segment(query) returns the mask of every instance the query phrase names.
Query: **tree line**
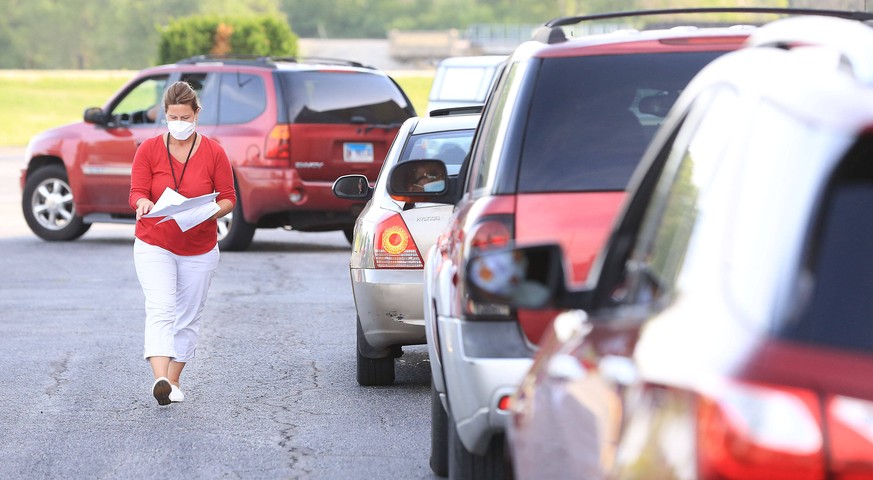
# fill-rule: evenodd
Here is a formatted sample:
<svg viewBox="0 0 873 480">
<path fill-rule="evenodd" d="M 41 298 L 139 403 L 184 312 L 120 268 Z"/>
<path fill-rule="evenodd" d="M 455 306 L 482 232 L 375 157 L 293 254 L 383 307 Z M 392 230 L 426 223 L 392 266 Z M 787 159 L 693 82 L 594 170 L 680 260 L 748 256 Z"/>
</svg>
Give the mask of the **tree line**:
<svg viewBox="0 0 873 480">
<path fill-rule="evenodd" d="M 196 2 L 182 2 L 174 0 L 0 0 L 0 47 L 0 69 L 138 69 L 157 63 L 160 34 L 175 19 L 197 15 L 225 16 L 272 15 L 288 23 L 296 36 L 303 38 L 384 38 L 390 29 L 421 30 L 453 28 L 463 29 L 476 24 L 522 24 L 541 23 L 558 16 L 626 10 L 697 6 L 790 6 L 820 8 L 866 9 L 867 0 L 505 0 L 200 0 Z"/>
</svg>

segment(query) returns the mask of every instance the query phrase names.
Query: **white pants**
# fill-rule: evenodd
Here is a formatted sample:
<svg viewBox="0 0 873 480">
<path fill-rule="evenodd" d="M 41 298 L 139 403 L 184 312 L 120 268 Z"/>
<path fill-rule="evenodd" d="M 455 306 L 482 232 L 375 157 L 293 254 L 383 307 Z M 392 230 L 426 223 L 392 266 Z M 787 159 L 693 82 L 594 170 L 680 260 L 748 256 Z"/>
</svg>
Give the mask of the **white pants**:
<svg viewBox="0 0 873 480">
<path fill-rule="evenodd" d="M 137 274 L 145 296 L 145 308 L 146 312 L 144 354 L 145 359 L 154 356 L 170 357 L 177 362 L 188 362 L 194 357 L 201 320 L 210 284 L 219 262 L 219 251 L 217 246 L 205 254 L 193 256 L 181 256 L 136 239 L 134 245 L 134 259 Z"/>
</svg>

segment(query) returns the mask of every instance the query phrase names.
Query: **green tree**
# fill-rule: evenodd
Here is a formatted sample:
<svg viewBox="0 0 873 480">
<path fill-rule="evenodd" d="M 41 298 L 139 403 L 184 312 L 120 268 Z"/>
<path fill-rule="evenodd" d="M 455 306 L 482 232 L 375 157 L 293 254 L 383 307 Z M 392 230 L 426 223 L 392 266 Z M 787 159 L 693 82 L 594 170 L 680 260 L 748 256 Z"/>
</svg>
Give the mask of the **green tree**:
<svg viewBox="0 0 873 480">
<path fill-rule="evenodd" d="M 287 22 L 272 13 L 259 16 L 225 17 L 213 16 L 192 16 L 173 20 L 162 30 L 159 46 L 159 63 L 170 63 L 192 56 L 206 54 L 245 54 L 267 56 L 295 56 L 297 49 L 297 38 L 291 30 Z"/>
</svg>

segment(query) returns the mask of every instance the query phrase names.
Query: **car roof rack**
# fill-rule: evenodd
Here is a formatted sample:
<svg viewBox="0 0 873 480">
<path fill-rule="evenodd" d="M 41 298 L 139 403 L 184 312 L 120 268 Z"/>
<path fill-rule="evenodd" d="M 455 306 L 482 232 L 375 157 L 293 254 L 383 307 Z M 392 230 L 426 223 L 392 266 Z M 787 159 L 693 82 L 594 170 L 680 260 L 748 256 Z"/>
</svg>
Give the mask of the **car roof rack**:
<svg viewBox="0 0 873 480">
<path fill-rule="evenodd" d="M 247 54 L 201 54 L 177 61 L 176 64 L 194 64 L 208 62 L 220 62 L 226 64 L 259 64 L 267 66 L 271 66 L 271 61 L 270 57 Z"/>
<path fill-rule="evenodd" d="M 747 13 L 801 15 L 817 15 L 843 18 L 852 20 L 865 21 L 873 20 L 873 13 L 847 10 L 764 7 L 701 7 L 699 8 L 684 8 L 645 10 L 607 13 L 565 17 L 558 17 L 547 22 L 536 31 L 533 36 L 534 40 L 549 44 L 565 42 L 567 38 L 565 33 L 561 27 L 572 25 L 588 21 L 669 14 L 720 13 Z"/>
<path fill-rule="evenodd" d="M 444 117 L 457 115 L 474 114 L 482 113 L 484 105 L 471 105 L 467 106 L 449 107 L 431 111 L 428 115 L 430 117 Z"/>
<path fill-rule="evenodd" d="M 355 61 L 341 59 L 321 57 L 279 57 L 263 56 L 247 54 L 204 54 L 190 57 L 176 62 L 176 64 L 192 64 L 208 62 L 220 62 L 224 64 L 256 65 L 276 68 L 275 62 L 291 62 L 296 63 L 307 62 L 347 66 L 370 69 L 374 69 L 374 67 L 368 66 Z"/>
<path fill-rule="evenodd" d="M 356 61 L 326 57 L 311 56 L 309 57 L 269 57 L 275 61 L 297 62 L 318 63 L 336 65 L 347 66 L 370 69 L 374 69 L 376 68 Z"/>
</svg>

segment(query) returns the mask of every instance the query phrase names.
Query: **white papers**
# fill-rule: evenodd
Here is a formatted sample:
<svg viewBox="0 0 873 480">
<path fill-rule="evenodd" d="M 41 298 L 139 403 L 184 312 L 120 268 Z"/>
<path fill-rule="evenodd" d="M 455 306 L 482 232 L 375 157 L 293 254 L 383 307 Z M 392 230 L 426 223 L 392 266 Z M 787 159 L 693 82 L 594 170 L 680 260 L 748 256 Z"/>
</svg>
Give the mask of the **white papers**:
<svg viewBox="0 0 873 480">
<path fill-rule="evenodd" d="M 221 209 L 214 200 L 218 196 L 217 192 L 212 193 L 188 199 L 172 189 L 167 187 L 155 204 L 154 210 L 143 216 L 149 218 L 165 217 L 159 223 L 172 219 L 176 221 L 182 231 L 186 231 L 208 219 Z"/>
</svg>

